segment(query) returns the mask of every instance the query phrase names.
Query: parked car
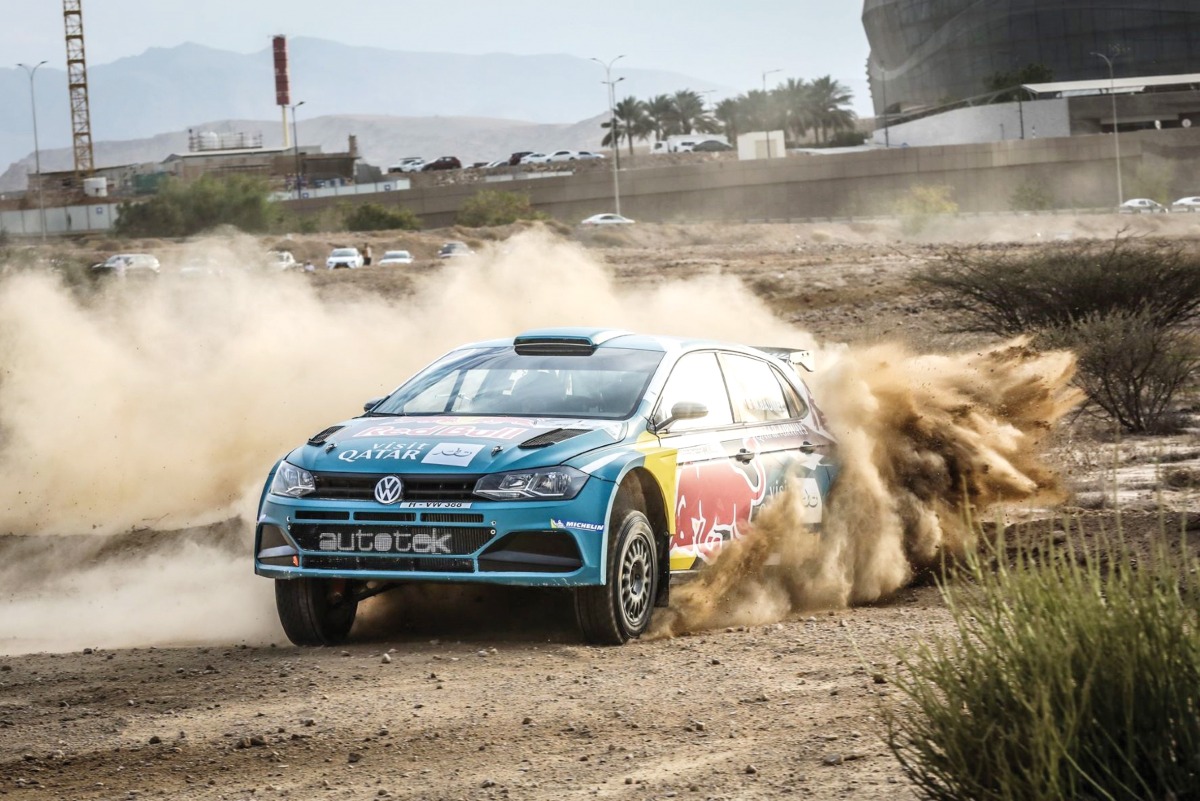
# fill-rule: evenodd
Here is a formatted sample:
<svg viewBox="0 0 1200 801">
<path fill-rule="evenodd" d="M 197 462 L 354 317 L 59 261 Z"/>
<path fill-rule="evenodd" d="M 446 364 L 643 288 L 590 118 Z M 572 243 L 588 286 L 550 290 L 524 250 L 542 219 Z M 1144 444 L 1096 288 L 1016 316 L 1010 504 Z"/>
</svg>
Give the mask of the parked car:
<svg viewBox="0 0 1200 801">
<path fill-rule="evenodd" d="M 433 171 L 457 169 L 463 168 L 461 162 L 457 157 L 451 156 L 443 156 L 423 165 L 419 171 Z"/>
<path fill-rule="evenodd" d="M 299 266 L 294 256 L 290 251 L 283 250 L 281 251 L 268 251 L 269 267 L 272 269 L 282 271 L 293 269 Z"/>
<path fill-rule="evenodd" d="M 603 154 L 589 151 L 578 151 L 577 155 L 579 159 L 583 160 L 592 159 L 603 159 L 607 157 Z"/>
<path fill-rule="evenodd" d="M 447 259 L 473 255 L 474 251 L 465 243 L 460 241 L 448 241 L 441 246 L 437 254 L 438 259 Z"/>
<path fill-rule="evenodd" d="M 406 250 L 390 250 L 385 252 L 379 262 L 379 266 L 404 265 L 413 264 L 413 258 L 410 252 Z"/>
<path fill-rule="evenodd" d="M 597 329 L 547 329 L 461 347 L 441 357 L 388 395 L 365 403 L 364 413 L 318 432 L 278 462 L 268 474 L 255 526 L 254 570 L 274 580 L 278 616 L 289 639 L 299 645 L 333 645 L 348 636 L 361 599 L 416 581 L 568 588 L 584 638 L 593 643 L 620 644 L 647 632 L 655 607 L 667 606 L 672 578 L 688 578 L 741 536 L 771 498 L 791 485 L 804 499 L 794 537 L 816 537 L 838 472 L 837 445 L 798 370 L 812 370 L 810 353 Z"/>
<path fill-rule="evenodd" d="M 730 151 L 734 149 L 731 145 L 715 140 L 706 140 L 695 144 L 691 148 L 691 152 L 721 152 Z"/>
<path fill-rule="evenodd" d="M 133 253 L 113 254 L 103 262 L 92 265 L 91 270 L 98 275 L 111 275 L 122 278 L 144 276 L 156 276 L 160 273 L 161 267 L 159 260 L 154 255 Z"/>
<path fill-rule="evenodd" d="M 1151 199 L 1145 198 L 1135 198 L 1123 202 L 1118 209 L 1120 213 L 1164 213 L 1168 211 L 1166 207 L 1159 203 Z"/>
<path fill-rule="evenodd" d="M 546 158 L 546 162 L 574 161 L 580 159 L 579 151 L 569 150 L 559 150 L 549 154 Z"/>
<path fill-rule="evenodd" d="M 547 163 L 550 157 L 546 154 L 538 152 L 534 152 L 526 155 L 521 158 L 519 163 L 524 165 L 527 164 L 536 164 Z"/>
<path fill-rule="evenodd" d="M 485 168 L 491 169 L 503 167 L 510 166 L 510 159 L 501 159 L 499 160 L 495 160 L 487 163 Z"/>
<path fill-rule="evenodd" d="M 1181 198 L 1173 202 L 1171 209 L 1174 212 L 1189 212 L 1200 211 L 1200 196 L 1193 196 Z"/>
<path fill-rule="evenodd" d="M 518 151 L 511 154 L 508 161 L 509 166 L 516 166 L 521 163 L 524 157 L 533 153 L 533 151 Z"/>
<path fill-rule="evenodd" d="M 425 163 L 423 157 L 407 157 L 400 159 L 395 165 L 388 167 L 387 173 L 394 173 L 399 172 L 403 173 L 416 172 L 421 170 Z"/>
<path fill-rule="evenodd" d="M 337 248 L 333 250 L 327 260 L 326 264 L 328 269 L 345 268 L 355 269 L 364 267 L 364 257 L 357 248 L 351 247 L 349 248 Z"/>
<path fill-rule="evenodd" d="M 611 213 L 604 213 L 591 216 L 581 221 L 580 225 L 595 225 L 632 224 L 636 221 L 617 214 Z"/>
</svg>

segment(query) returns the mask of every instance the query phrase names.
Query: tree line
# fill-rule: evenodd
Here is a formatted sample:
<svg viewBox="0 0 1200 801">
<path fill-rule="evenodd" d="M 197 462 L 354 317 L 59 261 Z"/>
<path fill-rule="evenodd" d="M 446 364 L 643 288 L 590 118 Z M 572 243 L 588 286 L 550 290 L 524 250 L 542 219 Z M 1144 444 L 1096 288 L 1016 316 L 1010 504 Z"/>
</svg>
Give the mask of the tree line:
<svg viewBox="0 0 1200 801">
<path fill-rule="evenodd" d="M 612 146 L 614 131 L 617 144 L 627 142 L 631 155 L 635 141 L 664 140 L 670 135 L 701 133 L 722 133 L 733 142 L 739 134 L 752 131 L 783 130 L 790 140 L 799 141 L 812 132 L 819 144 L 830 144 L 839 132 L 853 130 L 857 117 L 848 107 L 854 96 L 845 85 L 827 75 L 810 81 L 791 77 L 770 90 L 752 90 L 708 107 L 701 93 L 689 88 L 643 100 L 631 95 L 615 103 L 613 118 L 601 124 L 606 131 L 601 145 Z"/>
</svg>

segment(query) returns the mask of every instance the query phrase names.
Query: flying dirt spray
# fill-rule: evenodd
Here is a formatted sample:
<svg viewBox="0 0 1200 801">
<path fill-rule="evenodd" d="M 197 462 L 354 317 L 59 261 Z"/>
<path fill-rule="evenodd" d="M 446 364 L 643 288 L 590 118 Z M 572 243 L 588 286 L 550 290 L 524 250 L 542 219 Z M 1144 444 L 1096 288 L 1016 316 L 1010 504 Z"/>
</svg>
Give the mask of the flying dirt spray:
<svg viewBox="0 0 1200 801">
<path fill-rule="evenodd" d="M 657 618 L 654 632 L 662 636 L 730 624 L 758 624 L 777 620 L 791 612 L 880 600 L 906 584 L 915 571 L 969 547 L 974 533 L 966 519 L 999 502 L 1049 500 L 1059 492 L 1056 476 L 1039 460 L 1040 444 L 1053 425 L 1083 399 L 1069 384 L 1074 371 L 1074 356 L 1065 352 L 1036 353 L 1020 340 L 977 353 L 942 356 L 917 356 L 896 345 L 826 351 L 825 365 L 811 382 L 839 442 L 840 473 L 819 535 L 802 530 L 802 494 L 786 490 L 756 517 L 746 536 L 729 548 L 693 582 L 674 592 L 671 609 Z"/>
<path fill-rule="evenodd" d="M 718 276 L 647 287 L 617 287 L 608 271 L 582 248 L 534 230 L 510 239 L 501 250 L 427 274 L 404 299 L 318 295 L 303 275 L 226 274 L 123 285 L 82 301 L 49 276 L 20 272 L 0 280 L 0 480 L 6 491 L 0 518 L 0 651 L 279 639 L 267 582 L 251 575 L 248 543 L 259 490 L 271 463 L 304 437 L 348 415 L 444 351 L 466 341 L 508 336 L 531 327 L 590 324 L 739 341 L 748 339 L 813 348 L 814 339 L 780 321 L 736 279 Z M 745 582 L 775 601 L 754 606 L 757 615 L 779 616 L 794 606 L 790 586 L 837 604 L 878 597 L 903 583 L 911 567 L 950 540 L 943 529 L 958 498 L 954 482 L 934 480 L 949 463 L 967 477 L 987 475 L 969 497 L 978 504 L 1050 490 L 1052 479 L 1035 462 L 1037 436 L 1074 402 L 1065 387 L 1072 363 L 1067 355 L 1037 356 L 1016 345 L 976 357 L 915 357 L 893 349 L 835 352 L 814 384 L 841 438 L 844 475 L 816 563 L 795 559 L 795 581 L 778 586 Z M 191 258 L 208 254 L 218 264 L 254 264 L 262 248 L 248 237 L 189 244 Z M 670 631 L 705 624 L 687 606 L 699 583 L 664 620 Z M 783 501 L 763 516 L 758 528 L 792 531 Z M 237 536 L 208 537 L 204 526 L 240 516 Z M 749 609 L 716 591 L 714 609 Z M 34 547 L 69 534 L 71 547 Z M 148 536 L 152 531 L 184 531 L 184 537 Z M 118 548 L 107 536 L 125 532 Z"/>
</svg>

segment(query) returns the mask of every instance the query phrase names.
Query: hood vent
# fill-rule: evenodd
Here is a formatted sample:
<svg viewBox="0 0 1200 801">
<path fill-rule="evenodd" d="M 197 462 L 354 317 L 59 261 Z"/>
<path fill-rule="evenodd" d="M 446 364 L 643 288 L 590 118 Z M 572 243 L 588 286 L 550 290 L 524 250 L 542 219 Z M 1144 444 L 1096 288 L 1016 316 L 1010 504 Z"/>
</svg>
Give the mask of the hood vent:
<svg viewBox="0 0 1200 801">
<path fill-rule="evenodd" d="M 323 445 L 330 436 L 344 428 L 346 426 L 340 425 L 327 428 L 307 440 L 307 444 L 313 446 Z"/>
<path fill-rule="evenodd" d="M 582 434 L 588 433 L 590 429 L 582 429 L 561 428 L 552 430 L 521 443 L 518 447 L 522 449 L 533 449 L 550 446 Z"/>
</svg>

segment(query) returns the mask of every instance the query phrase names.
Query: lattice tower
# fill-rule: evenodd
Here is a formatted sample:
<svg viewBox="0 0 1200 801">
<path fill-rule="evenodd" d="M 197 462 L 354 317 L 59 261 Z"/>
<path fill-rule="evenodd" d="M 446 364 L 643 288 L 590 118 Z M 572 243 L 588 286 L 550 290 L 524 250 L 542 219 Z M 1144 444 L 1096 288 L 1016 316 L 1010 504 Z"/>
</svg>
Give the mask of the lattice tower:
<svg viewBox="0 0 1200 801">
<path fill-rule="evenodd" d="M 92 140 L 90 120 L 81 0 L 63 0 L 69 94 L 70 94 L 75 174 L 80 178 L 91 175 L 94 169 Z"/>
</svg>

